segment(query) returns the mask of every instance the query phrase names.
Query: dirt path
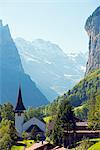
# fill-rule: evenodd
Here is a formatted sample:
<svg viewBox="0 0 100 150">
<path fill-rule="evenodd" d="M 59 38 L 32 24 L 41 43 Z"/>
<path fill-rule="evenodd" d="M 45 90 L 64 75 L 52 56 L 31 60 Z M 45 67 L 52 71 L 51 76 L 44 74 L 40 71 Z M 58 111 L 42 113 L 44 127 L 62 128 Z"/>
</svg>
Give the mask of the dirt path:
<svg viewBox="0 0 100 150">
<path fill-rule="evenodd" d="M 32 147 L 26 148 L 24 149 L 27 150 L 34 150 L 38 148 L 40 148 L 48 144 L 48 142 L 44 141 L 42 145 L 42 142 L 36 143 L 31 146 Z"/>
</svg>

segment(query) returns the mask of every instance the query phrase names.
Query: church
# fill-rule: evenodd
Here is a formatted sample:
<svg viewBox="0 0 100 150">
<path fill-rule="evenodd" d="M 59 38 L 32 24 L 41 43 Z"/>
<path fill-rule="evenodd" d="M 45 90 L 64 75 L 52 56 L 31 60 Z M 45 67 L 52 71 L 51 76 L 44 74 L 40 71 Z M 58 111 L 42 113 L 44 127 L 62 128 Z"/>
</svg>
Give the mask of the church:
<svg viewBox="0 0 100 150">
<path fill-rule="evenodd" d="M 26 122 L 25 123 L 24 117 L 26 108 L 25 107 L 23 103 L 21 89 L 21 87 L 19 87 L 19 89 L 17 101 L 14 112 L 15 112 L 15 127 L 17 131 L 19 136 L 21 137 L 23 132 L 25 132 L 30 128 L 33 126 L 37 126 L 41 131 L 45 133 L 46 131 L 46 124 L 38 119 L 34 117 L 29 120 Z"/>
</svg>

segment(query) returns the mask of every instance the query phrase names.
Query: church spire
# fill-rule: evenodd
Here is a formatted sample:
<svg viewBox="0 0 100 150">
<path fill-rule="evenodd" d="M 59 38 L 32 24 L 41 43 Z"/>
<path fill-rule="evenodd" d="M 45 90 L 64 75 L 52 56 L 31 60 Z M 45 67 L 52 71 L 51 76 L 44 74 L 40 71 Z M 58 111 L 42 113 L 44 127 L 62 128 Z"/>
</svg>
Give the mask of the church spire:
<svg viewBox="0 0 100 150">
<path fill-rule="evenodd" d="M 0 27 L 2 27 L 3 26 L 2 21 L 0 18 Z"/>
<path fill-rule="evenodd" d="M 22 112 L 27 109 L 25 109 L 22 99 L 21 88 L 21 87 L 19 87 L 19 91 L 16 105 L 15 110 L 15 112 Z"/>
</svg>

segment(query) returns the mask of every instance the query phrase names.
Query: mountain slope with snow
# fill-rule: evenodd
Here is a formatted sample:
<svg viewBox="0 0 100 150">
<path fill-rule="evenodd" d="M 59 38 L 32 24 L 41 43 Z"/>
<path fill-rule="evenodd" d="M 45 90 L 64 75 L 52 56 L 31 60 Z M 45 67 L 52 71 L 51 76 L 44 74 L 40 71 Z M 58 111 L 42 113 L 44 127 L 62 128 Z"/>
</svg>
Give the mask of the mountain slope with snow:
<svg viewBox="0 0 100 150">
<path fill-rule="evenodd" d="M 51 42 L 40 39 L 34 40 L 33 42 L 25 41 L 25 40 L 21 38 L 16 38 L 15 41 L 17 47 L 20 55 L 25 72 L 30 75 L 32 80 L 34 80 L 37 84 L 37 85 L 50 101 L 54 100 L 55 97 L 60 94 L 64 92 L 73 87 L 84 75 L 85 67 L 87 58 L 86 54 L 81 53 L 75 54 L 73 53 L 65 54 L 61 48 L 57 45 L 52 43 Z"/>
</svg>

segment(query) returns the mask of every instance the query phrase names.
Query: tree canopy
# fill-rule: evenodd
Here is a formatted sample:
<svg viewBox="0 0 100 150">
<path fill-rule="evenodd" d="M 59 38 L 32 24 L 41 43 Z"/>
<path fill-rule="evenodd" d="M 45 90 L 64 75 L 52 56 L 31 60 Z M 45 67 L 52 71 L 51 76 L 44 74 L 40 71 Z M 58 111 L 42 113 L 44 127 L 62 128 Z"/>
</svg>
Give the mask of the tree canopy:
<svg viewBox="0 0 100 150">
<path fill-rule="evenodd" d="M 14 122 L 10 120 L 2 120 L 2 122 L 0 124 L 0 150 L 10 150 L 12 145 L 13 144 L 14 144 L 17 138 L 17 134 L 14 126 Z"/>
<path fill-rule="evenodd" d="M 54 128 L 52 132 L 52 139 L 54 144 L 56 145 L 60 145 L 64 144 L 64 131 L 68 131 L 67 132 L 71 130 L 75 130 L 75 118 L 72 106 L 70 105 L 68 101 L 64 100 L 59 107 L 59 110 L 57 114 L 55 123 Z"/>
</svg>

